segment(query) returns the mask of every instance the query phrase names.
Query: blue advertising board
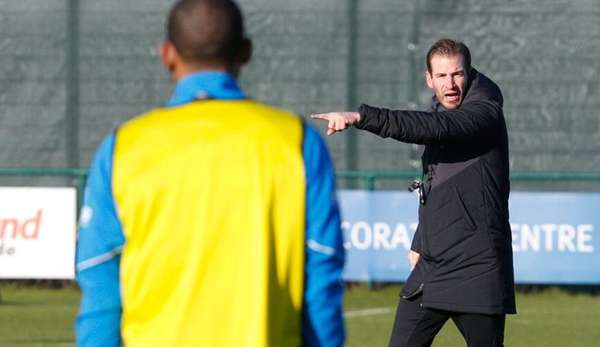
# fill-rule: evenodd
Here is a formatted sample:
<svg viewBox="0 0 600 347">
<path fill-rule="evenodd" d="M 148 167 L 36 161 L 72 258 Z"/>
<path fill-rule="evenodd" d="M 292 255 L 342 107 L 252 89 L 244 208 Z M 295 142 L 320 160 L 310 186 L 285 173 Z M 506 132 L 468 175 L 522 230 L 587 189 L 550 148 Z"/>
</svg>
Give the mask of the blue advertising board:
<svg viewBox="0 0 600 347">
<path fill-rule="evenodd" d="M 514 256 L 515 276 L 516 283 L 563 284 L 600 284 L 600 238 L 594 234 L 600 229 L 600 193 L 515 192 L 511 194 L 509 204 Z M 409 271 L 407 256 L 418 221 L 417 213 L 418 205 L 416 196 L 411 193 L 394 191 L 368 191 L 346 190 L 339 192 L 343 221 L 342 228 L 344 233 L 347 258 L 344 279 L 348 281 L 379 281 L 402 282 L 408 277 Z"/>
</svg>

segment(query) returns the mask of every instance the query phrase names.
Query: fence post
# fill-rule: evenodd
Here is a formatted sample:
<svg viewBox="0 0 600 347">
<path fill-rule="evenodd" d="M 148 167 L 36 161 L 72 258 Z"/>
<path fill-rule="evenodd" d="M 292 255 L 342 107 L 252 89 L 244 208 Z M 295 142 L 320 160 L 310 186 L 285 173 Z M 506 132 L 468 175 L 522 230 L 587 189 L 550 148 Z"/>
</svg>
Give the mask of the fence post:
<svg viewBox="0 0 600 347">
<path fill-rule="evenodd" d="M 358 17 L 358 0 L 348 0 L 347 10 L 348 26 L 347 67 L 346 74 L 347 72 L 346 108 L 349 112 L 357 108 L 358 99 L 357 95 L 358 77 L 358 28 L 359 24 Z M 345 154 L 346 168 L 350 170 L 355 170 L 358 168 L 357 155 L 358 152 L 357 133 L 356 129 L 348 129 L 345 138 Z M 357 186 L 351 186 L 353 189 Z"/>
<path fill-rule="evenodd" d="M 79 166 L 79 104 L 80 100 L 79 89 L 79 0 L 69 0 L 67 3 L 68 8 L 67 19 L 67 27 L 65 51 L 66 55 L 66 105 L 65 118 L 65 148 L 67 164 L 70 167 L 75 168 Z"/>
</svg>

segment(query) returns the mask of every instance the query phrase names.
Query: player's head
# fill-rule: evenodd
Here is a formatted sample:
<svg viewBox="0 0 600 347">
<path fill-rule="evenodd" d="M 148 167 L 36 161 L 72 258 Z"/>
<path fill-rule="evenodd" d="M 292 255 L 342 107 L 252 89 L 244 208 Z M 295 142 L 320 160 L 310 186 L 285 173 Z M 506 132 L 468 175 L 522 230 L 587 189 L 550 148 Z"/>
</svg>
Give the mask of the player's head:
<svg viewBox="0 0 600 347">
<path fill-rule="evenodd" d="M 161 44 L 160 51 L 163 63 L 176 79 L 190 72 L 201 70 L 224 70 L 237 75 L 241 66 L 249 61 L 251 54 L 251 42 L 245 35 L 243 17 L 239 8 L 233 0 L 178 0 L 169 13 L 166 31 L 167 33 L 166 40 Z"/>
<path fill-rule="evenodd" d="M 448 39 L 441 39 L 432 45 L 427 54 L 427 67 L 426 78 L 427 84 L 433 91 L 437 99 L 445 109 L 450 110 L 458 108 L 463 100 L 467 89 L 468 75 L 471 69 L 471 57 L 469 49 L 464 43 Z"/>
</svg>

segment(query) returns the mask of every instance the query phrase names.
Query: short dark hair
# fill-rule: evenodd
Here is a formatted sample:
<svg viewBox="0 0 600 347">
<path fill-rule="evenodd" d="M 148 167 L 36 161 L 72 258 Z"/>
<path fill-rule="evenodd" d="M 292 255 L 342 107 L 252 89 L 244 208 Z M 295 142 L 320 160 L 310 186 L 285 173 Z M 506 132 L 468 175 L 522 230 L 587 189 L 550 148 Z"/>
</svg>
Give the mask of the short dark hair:
<svg viewBox="0 0 600 347">
<path fill-rule="evenodd" d="M 439 40 L 432 45 L 429 50 L 427 54 L 427 67 L 429 74 L 432 71 L 431 66 L 431 60 L 434 55 L 441 55 L 445 56 L 456 55 L 462 55 L 464 62 L 464 67 L 467 73 L 470 71 L 471 65 L 471 55 L 469 50 L 467 46 L 462 42 L 446 38 Z"/>
<path fill-rule="evenodd" d="M 183 59 L 192 62 L 210 62 L 231 63 L 236 57 L 245 38 L 243 16 L 237 4 L 231 0 L 179 0 L 172 8 L 169 15 L 166 31 L 168 40 L 173 44 Z"/>
</svg>

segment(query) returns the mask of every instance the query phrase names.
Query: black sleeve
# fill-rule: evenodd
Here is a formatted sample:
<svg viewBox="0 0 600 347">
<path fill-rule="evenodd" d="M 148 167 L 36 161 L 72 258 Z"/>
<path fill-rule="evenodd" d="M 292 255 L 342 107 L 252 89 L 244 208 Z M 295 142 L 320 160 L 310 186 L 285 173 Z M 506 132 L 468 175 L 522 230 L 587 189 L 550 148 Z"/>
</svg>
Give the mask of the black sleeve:
<svg viewBox="0 0 600 347">
<path fill-rule="evenodd" d="M 365 104 L 361 105 L 359 109 L 361 120 L 356 124 L 356 128 L 366 130 L 382 137 L 390 137 L 402 142 L 420 144 L 438 144 L 469 141 L 483 136 L 494 135 L 499 126 L 502 115 L 501 107 L 497 102 L 487 100 L 470 102 L 455 110 L 439 112 L 425 112 L 405 110 L 392 110 L 370 106 Z"/>
<path fill-rule="evenodd" d="M 420 255 L 422 252 L 422 242 L 420 229 L 418 226 L 417 229 L 413 237 L 413 238 L 410 249 L 415 252 L 419 253 Z"/>
</svg>

